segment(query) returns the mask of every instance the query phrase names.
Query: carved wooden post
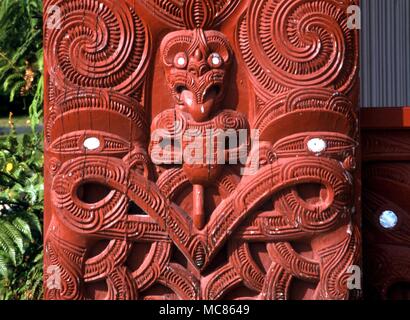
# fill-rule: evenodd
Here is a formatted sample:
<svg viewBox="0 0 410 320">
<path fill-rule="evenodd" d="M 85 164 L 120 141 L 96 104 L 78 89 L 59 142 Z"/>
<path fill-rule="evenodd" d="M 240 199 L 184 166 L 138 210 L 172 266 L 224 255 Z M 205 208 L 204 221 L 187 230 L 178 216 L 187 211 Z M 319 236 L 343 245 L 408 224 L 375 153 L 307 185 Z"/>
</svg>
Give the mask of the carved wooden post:
<svg viewBox="0 0 410 320">
<path fill-rule="evenodd" d="M 45 109 L 46 190 L 45 287 L 47 299 L 219 299 L 348 299 L 348 269 L 359 261 L 360 243 L 355 185 L 356 150 L 358 139 L 356 111 L 357 102 L 358 34 L 347 26 L 349 0 L 233 0 L 137 1 L 115 0 L 45 0 L 45 45 L 47 98 Z M 47 22 L 52 11 L 58 9 L 62 24 L 50 26 Z"/>
<path fill-rule="evenodd" d="M 410 117 L 409 108 L 381 108 L 365 108 L 362 113 L 363 190 L 363 235 L 365 247 L 363 263 L 366 272 L 365 299 L 407 300 L 409 296 L 409 289 L 410 275 L 409 270 L 410 260 L 409 223 L 410 203 L 408 195 L 410 191 L 408 182 L 410 177 L 410 137 L 409 124 Z"/>
</svg>

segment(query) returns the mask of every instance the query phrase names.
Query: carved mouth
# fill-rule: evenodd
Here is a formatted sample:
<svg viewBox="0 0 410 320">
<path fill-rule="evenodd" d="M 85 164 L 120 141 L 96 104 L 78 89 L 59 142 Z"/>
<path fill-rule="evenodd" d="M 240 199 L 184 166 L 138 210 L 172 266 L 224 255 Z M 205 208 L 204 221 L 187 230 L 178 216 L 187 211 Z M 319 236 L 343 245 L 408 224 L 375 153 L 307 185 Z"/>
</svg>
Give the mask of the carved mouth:
<svg viewBox="0 0 410 320">
<path fill-rule="evenodd" d="M 177 85 L 175 91 L 179 94 L 181 94 L 184 90 L 188 90 L 186 86 L 184 85 Z"/>
<path fill-rule="evenodd" d="M 214 105 L 217 101 L 221 99 L 222 94 L 222 90 L 221 85 L 213 83 L 202 92 L 202 96 L 198 96 L 184 84 L 180 83 L 175 85 L 174 90 L 176 97 L 178 105 L 180 105 L 182 109 L 188 112 L 193 116 L 196 121 L 202 121 L 208 117 Z"/>
<path fill-rule="evenodd" d="M 175 90 L 177 97 L 176 95 L 179 104 L 183 103 L 182 99 L 181 101 L 181 96 L 182 92 L 189 89 L 184 85 L 180 84 L 178 84 L 175 86 Z"/>
<path fill-rule="evenodd" d="M 220 96 L 221 94 L 221 87 L 218 85 L 214 84 L 205 90 L 203 96 L 203 101 L 207 101 L 207 100 L 215 98 Z"/>
</svg>

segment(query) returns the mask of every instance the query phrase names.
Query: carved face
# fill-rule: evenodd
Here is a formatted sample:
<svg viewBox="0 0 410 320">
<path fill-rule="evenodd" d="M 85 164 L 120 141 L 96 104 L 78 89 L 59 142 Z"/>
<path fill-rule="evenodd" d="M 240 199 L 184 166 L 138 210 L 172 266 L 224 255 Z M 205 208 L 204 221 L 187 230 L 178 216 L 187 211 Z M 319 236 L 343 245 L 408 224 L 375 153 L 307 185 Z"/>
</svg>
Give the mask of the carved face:
<svg viewBox="0 0 410 320">
<path fill-rule="evenodd" d="M 200 28 L 192 31 L 186 30 L 173 32 L 166 36 L 162 42 L 161 49 L 167 81 L 176 105 L 184 111 L 190 113 L 194 120 L 198 122 L 202 122 L 208 120 L 211 114 L 215 112 L 224 96 L 226 78 L 229 65 L 233 56 L 229 43 L 222 33 L 215 31 L 204 31 Z"/>
</svg>

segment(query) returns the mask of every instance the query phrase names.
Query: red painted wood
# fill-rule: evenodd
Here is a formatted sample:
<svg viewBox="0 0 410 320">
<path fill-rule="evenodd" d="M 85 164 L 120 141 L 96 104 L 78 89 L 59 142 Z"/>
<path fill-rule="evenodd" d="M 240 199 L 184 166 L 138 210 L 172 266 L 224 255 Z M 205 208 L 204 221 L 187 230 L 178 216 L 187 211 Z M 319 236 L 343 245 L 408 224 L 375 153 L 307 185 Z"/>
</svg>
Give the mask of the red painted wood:
<svg viewBox="0 0 410 320">
<path fill-rule="evenodd" d="M 410 118 L 410 108 L 406 107 L 398 108 L 377 108 L 365 109 L 361 112 L 362 134 L 363 174 L 363 236 L 364 246 L 363 255 L 365 280 L 365 298 L 372 299 L 410 299 L 409 285 L 410 281 L 410 250 L 409 240 L 410 206 L 409 189 L 408 182 L 410 178 L 410 132 L 409 128 Z M 397 216 L 397 224 L 391 228 L 384 228 L 380 222 L 380 217 L 384 211 L 393 211 Z"/>
<path fill-rule="evenodd" d="M 357 110 L 358 34 L 347 27 L 347 7 L 355 1 L 317 0 L 240 1 L 236 0 L 135 1 L 115 0 L 45 0 L 45 22 L 53 5 L 62 17 L 60 28 L 51 28 L 45 23 L 46 102 L 45 111 L 46 188 L 45 287 L 47 299 L 344 299 L 351 297 L 347 284 L 349 267 L 359 263 L 360 253 L 357 160 L 358 131 Z M 226 143 L 222 134 L 228 130 L 236 134 L 246 132 L 241 145 L 248 161 L 238 162 L 238 155 L 232 157 L 237 163 L 211 161 L 205 155 L 233 154 L 235 147 Z M 205 146 L 205 153 L 191 162 L 184 156 L 192 145 L 179 136 L 199 133 L 198 145 Z M 225 143 L 217 149 L 205 140 L 219 138 Z M 251 129 L 259 132 L 259 145 L 250 142 Z M 160 149 L 166 140 L 174 148 Z M 89 149 L 91 142 L 98 142 L 95 149 Z"/>
<path fill-rule="evenodd" d="M 365 129 L 395 129 L 410 128 L 410 107 L 378 107 L 376 108 L 362 108 L 360 112 L 361 114 L 360 118 L 361 120 L 361 127 Z"/>
</svg>

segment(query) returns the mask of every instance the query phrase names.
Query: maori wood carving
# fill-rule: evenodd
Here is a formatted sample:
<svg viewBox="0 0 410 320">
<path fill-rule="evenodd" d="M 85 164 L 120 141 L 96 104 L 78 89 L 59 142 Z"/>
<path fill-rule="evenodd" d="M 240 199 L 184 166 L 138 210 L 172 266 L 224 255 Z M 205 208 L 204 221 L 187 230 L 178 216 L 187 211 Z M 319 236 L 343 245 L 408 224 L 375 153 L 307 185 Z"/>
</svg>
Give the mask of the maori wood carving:
<svg viewBox="0 0 410 320">
<path fill-rule="evenodd" d="M 395 129 L 387 127 L 382 127 L 385 123 L 380 123 L 381 127 L 370 129 L 363 130 L 363 235 L 365 248 L 363 261 L 366 275 L 365 291 L 367 299 L 382 299 L 405 300 L 409 299 L 410 267 L 409 255 L 410 215 L 409 187 L 408 183 L 410 176 L 410 146 L 409 142 L 410 134 L 409 128 Z M 373 115 L 369 113 L 365 115 L 374 117 L 380 115 L 392 117 L 391 111 L 381 108 L 378 110 L 372 110 Z M 395 221 L 391 219 L 383 223 L 383 216 L 391 212 L 397 217 Z"/>
<path fill-rule="evenodd" d="M 355 189 L 358 133 L 356 111 L 357 100 L 358 34 L 347 27 L 347 7 L 355 1 L 327 0 L 183 0 L 137 1 L 115 0 L 45 0 L 45 45 L 47 99 L 45 109 L 46 188 L 45 287 L 47 299 L 345 299 L 352 297 L 347 285 L 349 267 L 358 263 L 361 243 Z M 61 26 L 49 29 L 46 22 L 54 7 L 60 11 Z"/>
</svg>

